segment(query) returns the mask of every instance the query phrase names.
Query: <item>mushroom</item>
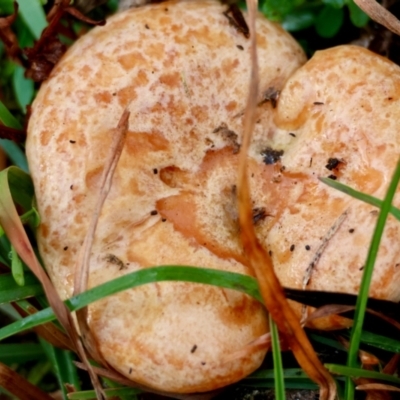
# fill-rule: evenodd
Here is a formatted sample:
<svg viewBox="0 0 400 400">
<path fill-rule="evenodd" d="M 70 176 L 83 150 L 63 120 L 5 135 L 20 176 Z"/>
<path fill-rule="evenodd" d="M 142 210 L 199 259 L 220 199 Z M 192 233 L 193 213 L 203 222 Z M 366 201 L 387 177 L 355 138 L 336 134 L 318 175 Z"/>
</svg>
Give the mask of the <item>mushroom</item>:
<svg viewBox="0 0 400 400">
<path fill-rule="evenodd" d="M 74 268 L 90 219 L 113 130 L 125 108 L 130 110 L 130 126 L 125 146 L 115 173 L 112 188 L 102 210 L 91 254 L 89 288 L 127 273 L 155 265 L 192 265 L 250 274 L 240 243 L 236 206 L 236 176 L 250 68 L 249 43 L 244 24 L 215 1 L 174 1 L 126 11 L 111 18 L 105 27 L 96 27 L 72 46 L 43 85 L 33 105 L 28 131 L 27 153 L 42 221 L 37 234 L 40 251 L 53 282 L 63 299 L 72 296 Z M 363 266 L 378 210 L 325 186 L 317 177 L 328 176 L 377 197 L 383 197 L 400 152 L 400 137 L 395 126 L 399 118 L 400 68 L 383 58 L 357 46 L 343 46 L 319 52 L 308 63 L 296 42 L 277 25 L 259 17 L 256 24 L 261 83 L 256 125 L 248 159 L 254 223 L 260 243 L 270 252 L 281 283 L 286 287 L 357 293 Z M 222 362 L 232 349 L 239 349 L 269 330 L 263 306 L 244 294 L 220 288 L 184 282 L 165 282 L 134 288 L 90 305 L 88 324 L 107 363 L 127 377 L 154 389 L 180 393 L 208 391 L 238 381 L 259 366 L 266 352 L 256 349 L 238 360 Z M 400 225 L 389 217 L 376 266 L 370 295 L 377 298 L 399 301 Z M 317 326 L 331 328 L 333 322 L 324 320 Z"/>
<path fill-rule="evenodd" d="M 114 175 L 112 187 L 101 213 L 91 254 L 89 288 L 130 272 L 156 265 L 192 265 L 250 274 L 236 238 L 238 230 L 235 205 L 235 172 L 231 164 L 236 162 L 250 73 L 249 41 L 245 23 L 226 11 L 228 6 L 212 1 L 175 1 L 129 10 L 110 18 L 105 27 L 95 28 L 71 47 L 42 86 L 34 103 L 28 129 L 27 154 L 42 220 L 38 232 L 38 243 L 44 263 L 63 300 L 73 293 L 74 269 L 96 200 L 100 178 L 109 149 L 112 131 L 126 107 L 130 112 L 130 126 L 123 152 Z M 265 310 L 257 301 L 242 293 L 206 285 L 181 282 L 164 282 L 138 287 L 101 300 L 89 307 L 88 323 L 102 355 L 109 365 L 130 379 L 158 390 L 182 393 L 208 391 L 239 380 L 257 368 L 262 362 L 265 351 L 255 350 L 238 360 L 222 362 L 233 349 L 239 349 L 266 332 L 268 328 Z M 281 27 L 260 17 L 256 21 L 262 92 L 278 92 L 292 73 L 306 61 L 300 46 Z M 258 163 L 258 146 L 272 134 L 272 105 L 260 96 L 259 121 L 255 134 L 254 163 Z M 213 224 L 198 214 L 204 203 L 208 205 Z M 207 238 L 210 226 L 216 230 Z M 222 244 L 228 234 L 231 243 Z M 203 182 L 191 180 L 194 175 Z"/>
<path fill-rule="evenodd" d="M 318 181 L 317 177 L 330 177 L 355 189 L 382 199 L 385 195 L 399 158 L 400 150 L 400 136 L 397 125 L 400 118 L 400 68 L 389 60 L 360 47 L 352 46 L 341 46 L 316 53 L 313 58 L 291 76 L 281 93 L 275 116 L 277 127 L 274 140 L 286 149 L 280 161 L 284 167 L 281 186 L 296 186 L 296 195 L 292 197 L 282 190 L 282 212 L 276 214 L 266 240 L 274 256 L 276 273 L 283 284 L 288 287 L 357 294 L 379 210 L 347 195 L 330 188 Z M 372 298 L 400 301 L 400 222 L 390 215 L 386 224 L 375 267 L 369 294 Z M 393 205 L 400 207 L 399 188 Z M 328 321 L 322 321 L 317 326 L 321 328 Z"/>
</svg>

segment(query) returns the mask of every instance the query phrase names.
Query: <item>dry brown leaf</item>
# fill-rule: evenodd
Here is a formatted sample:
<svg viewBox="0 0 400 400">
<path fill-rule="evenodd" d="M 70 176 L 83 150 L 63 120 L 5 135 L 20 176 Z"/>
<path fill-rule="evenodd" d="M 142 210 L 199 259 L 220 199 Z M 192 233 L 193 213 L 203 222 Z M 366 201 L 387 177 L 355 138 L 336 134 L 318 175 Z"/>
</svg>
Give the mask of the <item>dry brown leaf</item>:
<svg viewBox="0 0 400 400">
<path fill-rule="evenodd" d="M 253 341 L 239 350 L 231 353 L 222 360 L 222 363 L 229 363 L 235 360 L 237 360 L 245 357 L 246 355 L 251 354 L 259 350 L 267 349 L 271 347 L 271 333 L 266 333 Z"/>
<path fill-rule="evenodd" d="M 67 308 L 60 298 L 49 278 L 41 266 L 35 254 L 18 214 L 12 199 L 8 184 L 4 184 L 2 196 L 0 200 L 0 224 L 3 228 L 7 236 L 20 257 L 40 281 L 50 304 L 54 311 L 58 319 L 68 333 L 73 329 L 71 321 L 71 316 Z"/>
<path fill-rule="evenodd" d="M 374 0 L 354 0 L 355 3 L 367 14 L 375 21 L 384 26 L 391 31 L 400 36 L 400 21 L 390 12 L 381 5 Z"/>
<path fill-rule="evenodd" d="M 12 394 L 21 400 L 54 400 L 49 395 L 38 388 L 22 377 L 16 372 L 4 364 L 0 363 L 0 387 L 5 389 Z"/>
<path fill-rule="evenodd" d="M 384 367 L 382 372 L 388 374 L 393 375 L 397 370 L 400 359 L 400 354 L 398 353 L 396 353 Z"/>
<path fill-rule="evenodd" d="M 361 384 L 356 386 L 356 389 L 359 390 L 366 390 L 364 391 L 370 390 L 389 391 L 393 391 L 400 392 L 400 388 L 393 386 L 385 384 L 375 383 L 369 383 L 367 384 Z"/>
<path fill-rule="evenodd" d="M 300 365 L 310 378 L 320 385 L 320 400 L 333 400 L 336 396 L 336 387 L 333 379 L 318 358 L 301 326 L 299 321 L 288 303 L 283 290 L 275 274 L 271 258 L 258 242 L 252 222 L 252 210 L 247 173 L 247 153 L 252 133 L 255 123 L 255 112 L 258 100 L 258 70 L 255 27 L 255 19 L 258 7 L 257 0 L 246 0 L 249 13 L 249 20 L 251 47 L 252 67 L 249 95 L 244 117 L 244 135 L 240 155 L 238 185 L 239 216 L 241 231 L 241 239 L 245 253 L 257 279 L 263 299 L 267 308 L 290 347 Z"/>
<path fill-rule="evenodd" d="M 89 267 L 90 255 L 98 221 L 103 205 L 111 188 L 113 175 L 123 149 L 129 124 L 129 112 L 125 110 L 120 119 L 117 128 L 110 132 L 113 136 L 112 142 L 108 158 L 105 162 L 100 184 L 97 203 L 93 213 L 91 221 L 75 267 L 74 296 L 86 291 L 89 277 Z M 102 365 L 106 365 L 105 361 L 98 350 L 98 346 L 91 332 L 87 322 L 87 307 L 76 312 L 77 320 L 84 346 L 92 358 Z M 105 394 L 95 373 L 86 359 L 86 354 L 83 348 L 79 348 L 79 352 L 88 367 L 88 371 L 98 398 L 105 397 Z"/>
<path fill-rule="evenodd" d="M 311 313 L 304 322 L 305 324 L 319 318 L 322 318 L 343 313 L 354 310 L 355 308 L 354 306 L 342 305 L 330 304 L 332 305 L 327 305 L 320 307 Z M 350 325 L 346 324 L 345 327 L 347 328 L 352 325 L 350 323 Z M 345 318 L 346 322 L 349 320 Z"/>
</svg>

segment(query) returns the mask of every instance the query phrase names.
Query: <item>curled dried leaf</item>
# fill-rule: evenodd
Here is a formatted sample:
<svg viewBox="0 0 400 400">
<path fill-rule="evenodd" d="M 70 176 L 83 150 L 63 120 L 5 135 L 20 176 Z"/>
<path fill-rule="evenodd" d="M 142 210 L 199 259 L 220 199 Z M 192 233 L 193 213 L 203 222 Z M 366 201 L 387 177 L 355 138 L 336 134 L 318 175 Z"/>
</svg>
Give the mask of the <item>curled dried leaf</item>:
<svg viewBox="0 0 400 400">
<path fill-rule="evenodd" d="M 249 94 L 244 117 L 244 133 L 240 155 L 238 178 L 238 188 L 239 218 L 241 230 L 241 236 L 244 252 L 247 257 L 249 265 L 253 270 L 256 277 L 266 306 L 281 333 L 287 341 L 297 360 L 309 377 L 320 385 L 320 398 L 333 400 L 336 396 L 336 387 L 332 377 L 319 360 L 297 318 L 286 298 L 283 289 L 278 280 L 274 270 L 271 258 L 258 241 L 252 221 L 252 208 L 247 171 L 247 154 L 253 129 L 255 125 L 255 112 L 258 101 L 258 87 L 259 83 L 258 70 L 255 20 L 257 11 L 257 0 L 246 0 L 249 13 L 249 23 L 251 46 L 252 67 Z"/>
<path fill-rule="evenodd" d="M 400 36 L 400 21 L 389 11 L 380 4 L 373 0 L 354 0 L 355 3 L 367 14 L 375 21 L 384 26 L 391 31 Z"/>
<path fill-rule="evenodd" d="M 239 350 L 235 351 L 231 353 L 222 360 L 222 363 L 229 363 L 233 361 L 241 359 L 253 353 L 258 350 L 262 350 L 267 349 L 271 347 L 271 333 L 266 333 L 250 343 Z"/>
<path fill-rule="evenodd" d="M 0 363 L 0 387 L 5 389 L 16 397 L 21 400 L 52 400 L 52 397 L 35 386 L 21 376 L 16 372 L 4 364 Z"/>
</svg>

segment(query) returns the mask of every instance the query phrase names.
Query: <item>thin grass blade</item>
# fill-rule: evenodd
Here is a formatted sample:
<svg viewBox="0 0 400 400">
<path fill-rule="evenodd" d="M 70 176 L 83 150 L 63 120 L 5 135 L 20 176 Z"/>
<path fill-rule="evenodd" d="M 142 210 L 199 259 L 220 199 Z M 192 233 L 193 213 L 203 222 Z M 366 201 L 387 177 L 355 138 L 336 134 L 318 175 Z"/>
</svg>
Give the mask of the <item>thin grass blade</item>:
<svg viewBox="0 0 400 400">
<path fill-rule="evenodd" d="M 105 389 L 106 394 L 109 398 L 113 397 L 117 397 L 119 398 L 123 396 L 129 396 L 130 399 L 135 399 L 137 394 L 143 393 L 140 389 L 132 388 L 113 388 L 111 389 Z M 79 400 L 96 399 L 95 391 L 93 390 L 91 391 L 84 391 L 72 393 L 68 394 L 67 398 L 70 400 Z"/>
<path fill-rule="evenodd" d="M 285 395 L 285 387 L 284 374 L 281 355 L 279 339 L 279 335 L 277 327 L 270 314 L 269 319 L 269 323 L 271 335 L 272 343 L 273 358 L 274 374 L 275 392 L 275 396 L 276 400 L 285 400 L 286 396 Z"/>
<path fill-rule="evenodd" d="M 57 378 L 59 385 L 65 399 L 67 396 L 67 390 L 65 384 L 72 385 L 76 390 L 80 390 L 80 383 L 77 372 L 77 369 L 74 363 L 74 358 L 71 352 L 66 350 L 60 349 L 53 346 L 49 343 L 43 339 L 40 339 L 41 346 L 46 354 L 48 359 L 51 363 L 54 372 Z"/>
<path fill-rule="evenodd" d="M 382 206 L 382 200 L 376 198 L 372 196 L 358 191 L 344 184 L 334 180 L 327 178 L 322 177 L 318 179 L 324 183 L 331 187 L 340 191 L 352 197 L 362 201 L 368 204 L 381 208 Z M 400 209 L 393 206 L 390 207 L 390 212 L 394 217 L 400 221 Z"/>
<path fill-rule="evenodd" d="M 250 276 L 229 272 L 211 269 L 193 267 L 177 266 L 162 266 L 149 268 L 131 273 L 115 279 L 98 286 L 70 299 L 65 302 L 70 311 L 76 311 L 90 304 L 107 296 L 132 288 L 151 283 L 167 281 L 183 281 L 197 283 L 209 284 L 223 288 L 235 290 L 245 293 L 261 302 L 263 301 L 259 292 L 256 280 Z M 55 316 L 51 308 L 47 308 L 23 319 L 15 322 L 7 326 L 0 329 L 0 340 L 23 331 L 54 320 Z"/>
<path fill-rule="evenodd" d="M 369 290 L 374 267 L 385 225 L 390 209 L 400 178 L 400 158 L 391 181 L 386 195 L 381 207 L 381 211 L 378 217 L 374 233 L 369 250 L 366 262 L 356 305 L 353 328 L 352 328 L 350 344 L 347 361 L 347 366 L 351 368 L 356 366 L 358 352 L 362 334 L 362 330 L 368 299 Z M 353 400 L 354 396 L 354 385 L 350 378 L 347 377 L 345 395 L 346 400 Z"/>
<path fill-rule="evenodd" d="M 43 294 L 43 290 L 41 285 L 37 279 L 32 273 L 26 272 L 25 275 L 25 286 L 18 286 L 11 274 L 0 274 L 0 304 L 3 304 L 13 302 L 31 297 L 36 296 Z"/>
<path fill-rule="evenodd" d="M 355 367 L 350 367 L 341 365 L 333 364 L 325 364 L 325 367 L 332 373 L 341 375 L 353 378 L 368 378 L 390 382 L 395 384 L 400 385 L 400 378 L 393 375 L 385 374 L 380 372 L 367 370 Z"/>
<path fill-rule="evenodd" d="M 11 265 L 12 275 L 14 279 L 18 286 L 24 286 L 25 284 L 24 271 L 23 264 L 16 251 L 14 247 L 12 245 L 11 247 Z"/>
</svg>

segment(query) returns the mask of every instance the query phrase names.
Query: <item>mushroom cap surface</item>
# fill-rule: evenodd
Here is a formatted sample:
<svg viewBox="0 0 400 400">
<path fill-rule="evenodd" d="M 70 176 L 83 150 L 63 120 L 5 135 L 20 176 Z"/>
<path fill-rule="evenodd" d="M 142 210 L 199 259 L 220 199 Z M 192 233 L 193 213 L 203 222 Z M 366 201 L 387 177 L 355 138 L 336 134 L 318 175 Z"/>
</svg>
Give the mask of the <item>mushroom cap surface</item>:
<svg viewBox="0 0 400 400">
<path fill-rule="evenodd" d="M 27 152 L 41 219 L 38 234 L 39 248 L 47 269 L 61 297 L 65 299 L 72 296 L 75 266 L 98 196 L 99 182 L 109 150 L 113 131 L 126 107 L 130 112 L 130 125 L 124 149 L 115 172 L 112 186 L 101 213 L 91 253 L 89 287 L 94 287 L 124 274 L 157 265 L 192 265 L 250 274 L 238 242 L 234 186 L 235 167 L 250 76 L 249 40 L 225 14 L 227 7 L 213 1 L 165 2 L 127 11 L 111 17 L 105 27 L 96 27 L 71 47 L 42 86 L 34 102 L 28 129 Z M 266 351 L 256 350 L 239 360 L 224 362 L 225 357 L 265 333 L 268 328 L 265 310 L 257 301 L 239 292 L 206 285 L 178 282 L 160 282 L 127 290 L 90 305 L 88 322 L 102 355 L 108 363 L 126 377 L 152 388 L 172 392 L 198 392 L 212 390 L 239 380 L 258 368 Z M 289 77 L 305 60 L 303 52 L 293 39 L 277 25 L 258 17 L 257 34 L 261 81 L 260 96 L 268 90 L 279 91 Z M 273 115 L 271 102 L 261 104 L 251 159 L 255 169 L 261 161 L 259 150 L 273 133 Z M 211 206 L 204 219 L 197 213 L 205 204 Z M 192 181 L 194 174 L 201 181 Z M 222 242 L 228 235 L 230 242 Z"/>
</svg>

